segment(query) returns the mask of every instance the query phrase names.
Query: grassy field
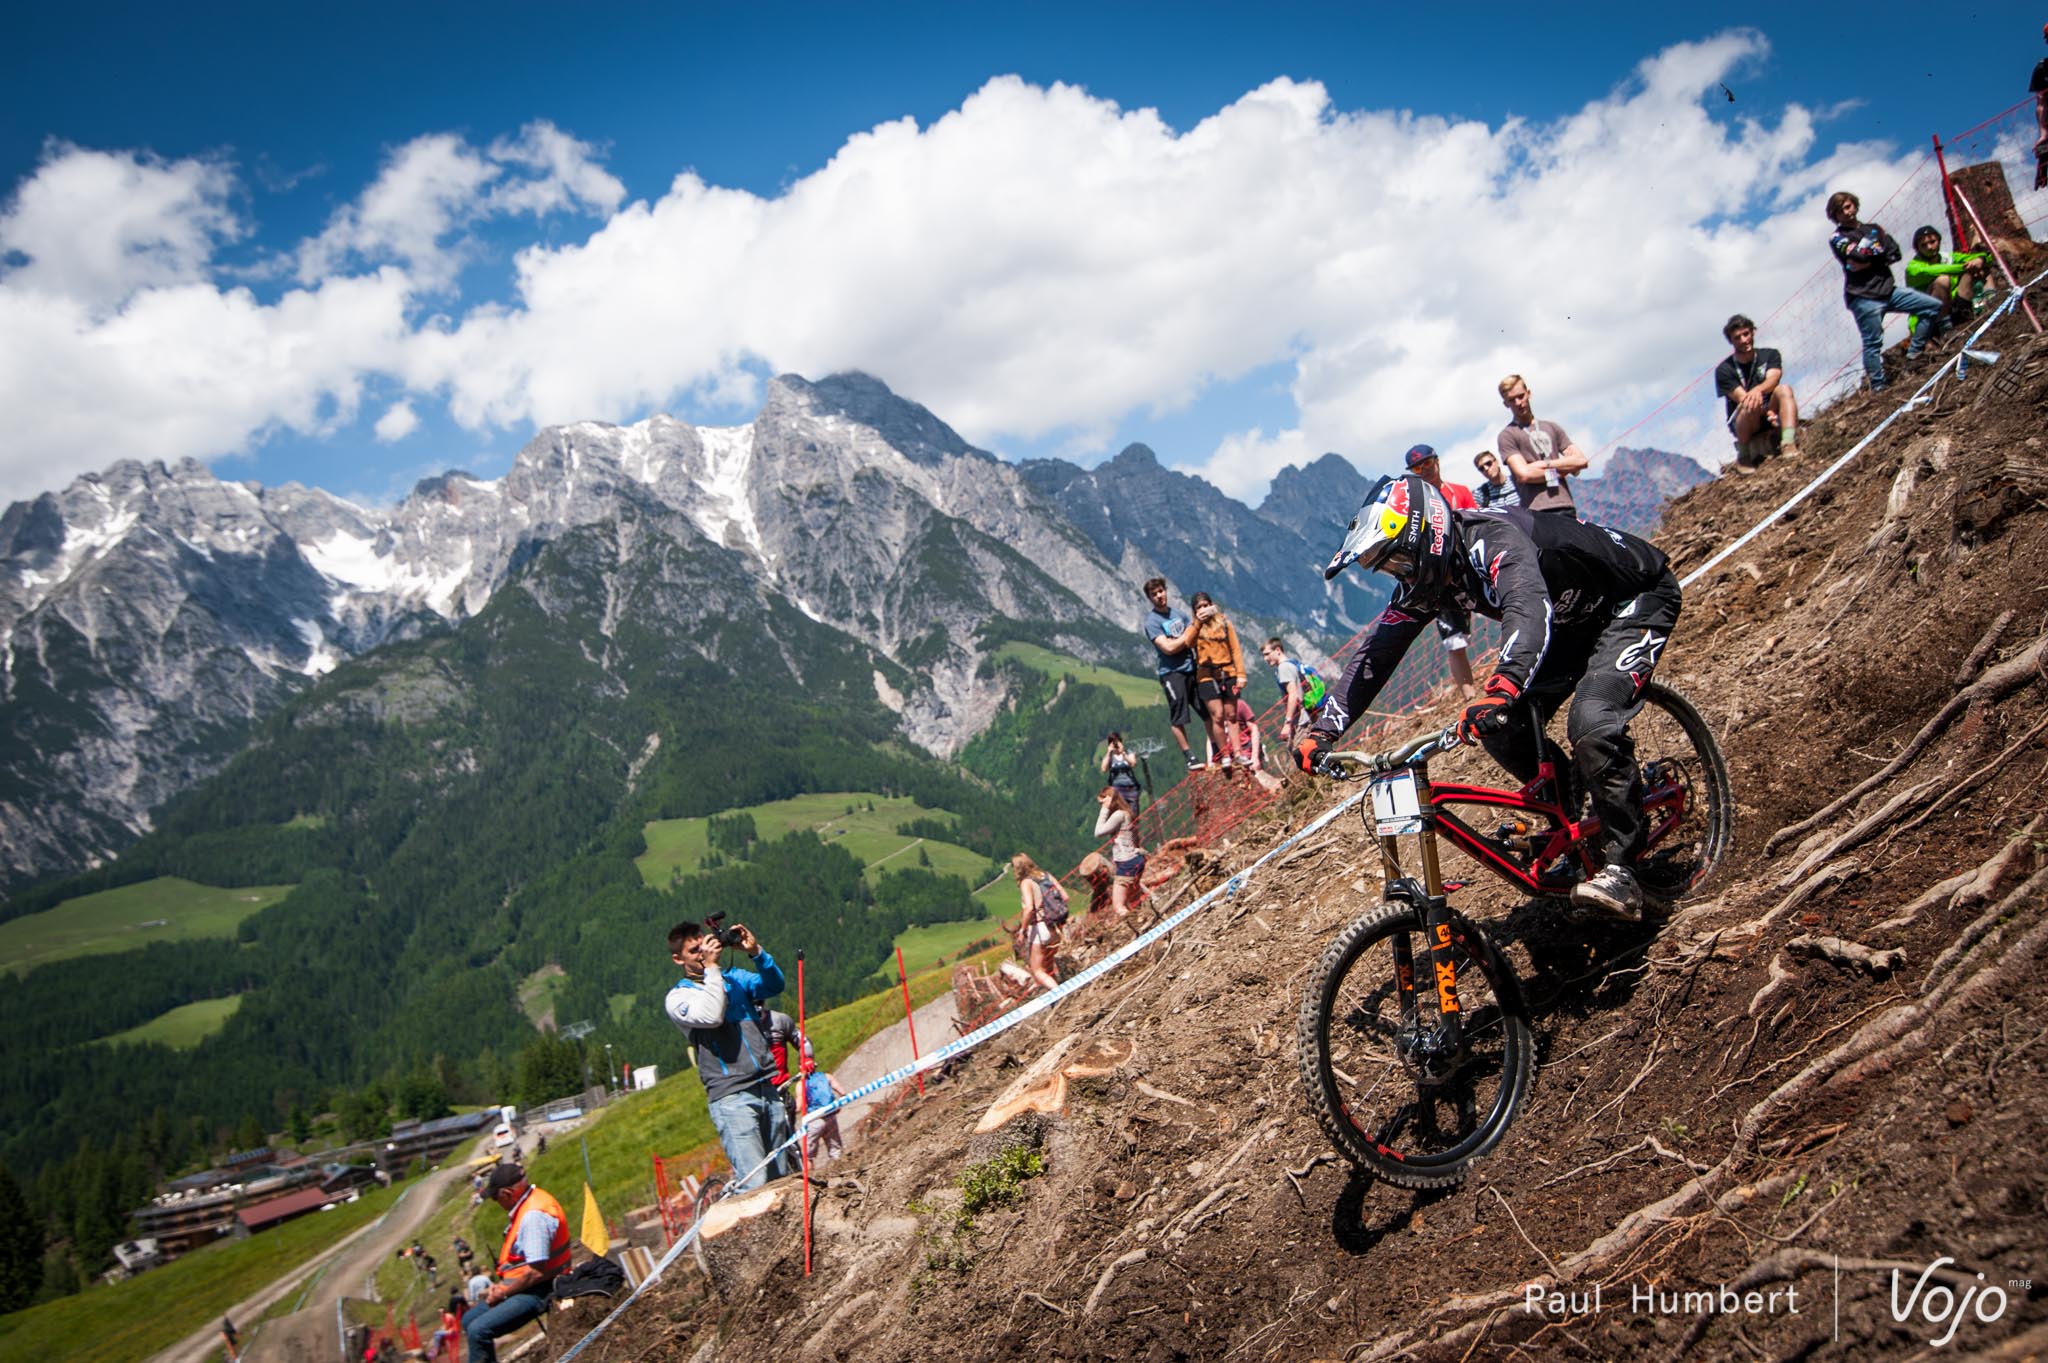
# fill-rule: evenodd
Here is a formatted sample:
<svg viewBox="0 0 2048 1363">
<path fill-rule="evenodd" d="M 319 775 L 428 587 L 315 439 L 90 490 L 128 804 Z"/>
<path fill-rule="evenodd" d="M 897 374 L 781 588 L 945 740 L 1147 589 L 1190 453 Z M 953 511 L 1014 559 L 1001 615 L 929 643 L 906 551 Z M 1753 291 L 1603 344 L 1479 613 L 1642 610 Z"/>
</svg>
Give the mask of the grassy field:
<svg viewBox="0 0 2048 1363">
<path fill-rule="evenodd" d="M 556 999 L 567 982 L 567 973 L 561 966 L 552 963 L 540 967 L 521 982 L 517 992 L 518 1003 L 525 1016 L 538 1027 L 544 1018 L 552 1018 Z"/>
<path fill-rule="evenodd" d="M 153 1043 L 167 1046 L 174 1050 L 189 1050 L 220 1029 L 239 1008 L 243 995 L 238 994 L 219 999 L 204 1000 L 174 1008 L 143 1024 L 99 1039 L 97 1045 L 136 1045 Z"/>
<path fill-rule="evenodd" d="M 909 799 L 862 792 L 813 793 L 729 811 L 751 815 L 760 838 L 774 840 L 801 829 L 816 832 L 823 840 L 840 845 L 867 867 L 870 882 L 886 870 L 916 867 L 921 849 L 933 871 L 960 876 L 978 885 L 987 867 L 986 859 L 956 844 L 906 837 L 893 831 L 899 824 L 916 818 L 951 818 L 947 811 L 928 809 Z M 698 861 L 708 853 L 708 818 L 653 821 L 644 826 L 648 850 L 636 862 L 647 885 L 666 887 L 672 873 L 698 874 Z"/>
<path fill-rule="evenodd" d="M 1049 677 L 1071 676 L 1081 683 L 1101 686 L 1111 690 L 1127 708 L 1150 707 L 1160 703 L 1161 695 L 1157 680 L 1095 666 L 1039 646 L 1019 641 L 1011 641 L 996 649 L 994 657 L 1014 660 Z"/>
<path fill-rule="evenodd" d="M 0 923 L 0 967 L 21 975 L 39 965 L 66 958 L 128 950 L 159 941 L 231 937 L 241 920 L 281 900 L 294 886 L 207 887 L 175 877 L 163 877 L 65 901 L 46 911 Z"/>
<path fill-rule="evenodd" d="M 862 792 L 837 792 L 805 795 L 736 810 L 753 816 L 759 837 L 772 840 L 799 830 L 811 830 L 863 861 L 870 884 L 886 871 L 927 865 L 935 873 L 957 875 L 974 887 L 983 884 L 989 864 L 978 854 L 952 843 L 904 836 L 894 831 L 902 823 L 924 817 L 947 818 L 946 811 L 928 809 L 909 799 Z M 654 821 L 644 826 L 648 850 L 636 862 L 647 885 L 666 886 L 673 871 L 697 875 L 698 861 L 709 851 L 707 818 Z M 959 951 L 974 940 L 998 930 L 986 919 L 910 928 L 896 938 L 910 966 Z M 1020 897 L 1015 883 L 1006 876 L 973 895 L 989 918 L 1015 916 Z"/>
<path fill-rule="evenodd" d="M 397 1198 L 398 1188 L 368 1191 L 355 1203 L 304 1216 L 246 1240 L 222 1242 L 188 1254 L 163 1267 L 110 1286 L 102 1287 L 0 1317 L 0 1363 L 128 1363 L 145 1357 L 208 1325 L 234 1306 L 385 1212 Z"/>
</svg>

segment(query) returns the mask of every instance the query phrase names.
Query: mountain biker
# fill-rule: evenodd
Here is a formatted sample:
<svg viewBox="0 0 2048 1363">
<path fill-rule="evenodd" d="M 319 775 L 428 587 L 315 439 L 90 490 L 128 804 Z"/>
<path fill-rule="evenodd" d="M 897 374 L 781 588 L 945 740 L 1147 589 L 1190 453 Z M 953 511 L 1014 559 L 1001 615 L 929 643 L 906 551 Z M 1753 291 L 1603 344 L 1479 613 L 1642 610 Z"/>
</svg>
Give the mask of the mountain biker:
<svg viewBox="0 0 2048 1363">
<path fill-rule="evenodd" d="M 1374 486 L 1324 572 L 1327 581 L 1354 562 L 1390 574 L 1400 585 L 1295 751 L 1301 769 L 1336 775 L 1324 758 L 1338 737 L 1378 694 L 1410 646 L 1439 611 L 1455 605 L 1500 621 L 1502 642 L 1494 673 L 1455 727 L 1463 742 L 1480 742 L 1501 766 L 1526 783 L 1537 777 L 1539 729 L 1570 696 L 1571 766 L 1547 735 L 1540 738 L 1542 756 L 1554 762 L 1562 783 L 1574 769 L 1599 818 L 1603 870 L 1572 888 L 1572 903 L 1630 921 L 1640 919 L 1644 896 L 1629 863 L 1641 830 L 1633 743 L 1626 731 L 1682 608 L 1680 589 L 1663 553 L 1640 538 L 1566 516 L 1505 507 L 1456 512 L 1420 477 L 1383 478 Z"/>
</svg>

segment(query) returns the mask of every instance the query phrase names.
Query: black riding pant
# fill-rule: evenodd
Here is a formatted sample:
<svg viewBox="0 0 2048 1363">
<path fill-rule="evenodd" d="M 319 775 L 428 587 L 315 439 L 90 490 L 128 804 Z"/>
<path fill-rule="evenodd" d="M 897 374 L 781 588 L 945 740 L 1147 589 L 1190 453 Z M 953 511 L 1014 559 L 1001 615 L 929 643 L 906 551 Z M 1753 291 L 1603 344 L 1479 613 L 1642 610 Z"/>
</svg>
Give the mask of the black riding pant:
<svg viewBox="0 0 2048 1363">
<path fill-rule="evenodd" d="M 1668 570 L 1654 587 L 1617 607 L 1610 616 L 1555 629 L 1545 656 L 1503 730 L 1482 740 L 1487 751 L 1508 771 L 1525 783 L 1535 778 L 1540 760 L 1555 762 L 1562 783 L 1569 791 L 1573 774 L 1600 819 L 1602 849 L 1609 864 L 1627 864 L 1641 831 L 1636 752 L 1625 727 L 1641 707 L 1643 695 L 1681 610 L 1681 593 L 1675 577 Z M 1568 697 L 1572 700 L 1565 731 L 1572 748 L 1572 764 L 1542 729 Z"/>
</svg>

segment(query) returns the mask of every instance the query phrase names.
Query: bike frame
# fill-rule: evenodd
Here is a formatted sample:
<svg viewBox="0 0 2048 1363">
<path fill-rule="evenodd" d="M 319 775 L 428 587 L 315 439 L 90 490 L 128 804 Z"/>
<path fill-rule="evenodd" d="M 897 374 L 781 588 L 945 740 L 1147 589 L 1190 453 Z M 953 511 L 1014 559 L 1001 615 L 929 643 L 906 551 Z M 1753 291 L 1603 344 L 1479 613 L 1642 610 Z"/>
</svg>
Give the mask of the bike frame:
<svg viewBox="0 0 2048 1363">
<path fill-rule="evenodd" d="M 1492 872 L 1533 894 L 1553 893 L 1557 887 L 1543 883 L 1540 875 L 1568 855 L 1575 855 L 1583 871 L 1590 876 L 1601 869 L 1594 850 L 1601 825 L 1597 814 L 1573 823 L 1562 806 L 1546 796 L 1556 789 L 1556 764 L 1545 760 L 1534 780 L 1517 790 L 1453 783 L 1427 783 L 1425 770 L 1416 767 L 1418 785 L 1428 784 L 1431 831 L 1440 833 Z M 1545 844 L 1533 854 L 1527 869 L 1506 857 L 1482 835 L 1445 806 L 1474 805 L 1533 815 L 1549 823 Z M 1653 847 L 1683 820 L 1687 800 L 1683 786 L 1668 780 L 1644 791 L 1641 803 L 1649 821 L 1644 840 L 1644 848 Z"/>
</svg>

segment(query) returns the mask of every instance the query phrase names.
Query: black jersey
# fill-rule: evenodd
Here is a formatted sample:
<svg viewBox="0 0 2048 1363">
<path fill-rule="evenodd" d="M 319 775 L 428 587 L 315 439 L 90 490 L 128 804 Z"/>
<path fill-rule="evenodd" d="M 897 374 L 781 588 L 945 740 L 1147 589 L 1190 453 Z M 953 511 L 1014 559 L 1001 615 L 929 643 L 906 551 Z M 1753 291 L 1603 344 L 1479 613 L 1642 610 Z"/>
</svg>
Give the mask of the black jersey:
<svg viewBox="0 0 2048 1363">
<path fill-rule="evenodd" d="M 1458 541 L 1449 582 L 1436 600 L 1420 601 L 1405 587 L 1398 590 L 1353 658 L 1315 727 L 1338 734 L 1373 701 L 1422 629 L 1444 609 L 1456 606 L 1501 622 L 1502 641 L 1494 673 L 1524 691 L 1559 631 L 1581 632 L 1586 625 L 1603 625 L 1666 577 L 1669 561 L 1662 551 L 1638 537 L 1564 515 L 1511 508 L 1453 512 Z"/>
</svg>

